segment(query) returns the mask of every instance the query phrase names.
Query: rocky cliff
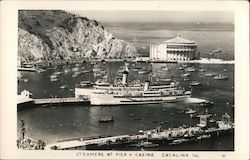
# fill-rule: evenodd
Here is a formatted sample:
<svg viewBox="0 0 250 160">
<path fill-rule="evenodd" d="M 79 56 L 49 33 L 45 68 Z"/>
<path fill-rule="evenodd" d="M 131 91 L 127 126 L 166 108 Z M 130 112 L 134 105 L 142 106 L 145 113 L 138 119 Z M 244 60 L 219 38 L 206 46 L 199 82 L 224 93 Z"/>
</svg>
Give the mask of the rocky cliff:
<svg viewBox="0 0 250 160">
<path fill-rule="evenodd" d="M 64 59 L 72 60 L 89 57 L 96 58 L 111 58 L 134 57 L 138 54 L 134 46 L 130 43 L 115 37 L 105 28 L 98 22 L 94 20 L 90 20 L 85 17 L 81 17 L 59 10 L 20 10 L 18 16 L 18 54 L 23 62 L 34 62 L 40 60 L 53 60 L 57 59 L 66 60 Z"/>
</svg>

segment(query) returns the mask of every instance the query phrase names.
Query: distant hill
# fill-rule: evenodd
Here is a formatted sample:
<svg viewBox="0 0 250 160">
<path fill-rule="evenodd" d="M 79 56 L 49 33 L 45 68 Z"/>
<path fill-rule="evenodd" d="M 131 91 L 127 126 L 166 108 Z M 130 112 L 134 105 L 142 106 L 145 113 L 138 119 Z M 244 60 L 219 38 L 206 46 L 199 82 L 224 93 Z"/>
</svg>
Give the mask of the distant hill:
<svg viewBox="0 0 250 160">
<path fill-rule="evenodd" d="M 73 14 L 59 10 L 20 10 L 18 14 L 18 54 L 23 62 L 35 62 L 39 60 L 54 60 L 58 59 L 65 60 L 72 60 L 89 57 L 96 58 L 110 58 L 133 57 L 137 56 L 137 51 L 134 46 L 130 43 L 115 37 L 105 28 L 98 22 L 94 20 L 91 20 L 85 17 L 79 17 Z"/>
</svg>

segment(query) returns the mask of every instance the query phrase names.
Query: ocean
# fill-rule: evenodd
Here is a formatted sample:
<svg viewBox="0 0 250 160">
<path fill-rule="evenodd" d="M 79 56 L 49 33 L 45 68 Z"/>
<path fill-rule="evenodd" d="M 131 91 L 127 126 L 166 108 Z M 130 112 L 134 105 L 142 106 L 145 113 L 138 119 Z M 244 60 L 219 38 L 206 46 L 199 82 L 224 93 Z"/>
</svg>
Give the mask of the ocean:
<svg viewBox="0 0 250 160">
<path fill-rule="evenodd" d="M 63 140 L 75 138 L 98 136 L 104 136 L 126 134 L 136 134 L 140 130 L 146 130 L 155 128 L 162 124 L 162 129 L 172 127 L 178 127 L 182 125 L 194 125 L 198 123 L 199 119 L 192 118 L 184 112 L 193 105 L 182 103 L 165 103 L 163 104 L 108 106 L 44 106 L 21 110 L 17 112 L 18 121 L 24 119 L 26 126 L 26 135 L 31 138 L 44 140 L 48 144 Z M 185 38 L 197 41 L 201 55 L 208 56 L 210 51 L 219 47 L 222 49 L 228 59 L 233 59 L 234 52 L 233 37 L 234 32 L 231 26 L 224 28 L 222 24 L 216 25 L 207 25 L 194 28 L 189 24 L 177 26 L 155 24 L 141 25 L 141 23 L 129 25 L 130 24 L 105 24 L 108 28 L 115 36 L 129 41 L 139 48 L 145 49 L 143 55 L 147 55 L 147 49 L 150 43 L 156 43 L 174 37 L 178 32 Z M 192 72 L 188 82 L 180 75 L 185 72 L 177 69 L 182 65 L 173 63 L 163 64 L 157 63 L 152 66 L 153 73 L 161 78 L 172 78 L 180 82 L 180 85 L 187 90 L 191 89 L 189 85 L 190 81 L 197 80 L 201 82 L 201 85 L 192 87 L 192 97 L 201 98 L 214 102 L 214 105 L 206 107 L 195 107 L 200 113 L 206 110 L 213 115 L 216 120 L 220 120 L 222 114 L 227 113 L 231 116 L 232 122 L 234 119 L 234 64 L 192 64 L 197 69 L 205 69 L 205 72 Z M 88 62 L 79 64 L 79 68 L 83 67 L 91 72 L 82 74 L 77 77 L 72 77 L 73 72 L 63 73 L 57 82 L 50 82 L 50 75 L 56 71 L 64 71 L 65 68 L 74 68 L 75 64 L 61 65 L 57 66 L 57 69 L 47 69 L 47 71 L 42 73 L 22 72 L 22 77 L 18 83 L 18 95 L 24 89 L 28 90 L 32 93 L 34 98 L 65 97 L 74 97 L 74 89 L 82 80 L 89 80 L 93 82 L 97 79 L 93 75 L 92 69 L 94 65 Z M 149 149 L 153 150 L 180 150 L 229 151 L 234 150 L 234 135 L 229 135 L 201 141 L 169 146 L 165 145 Z M 112 83 L 119 67 L 124 64 L 120 62 L 115 62 L 105 63 L 99 62 L 95 65 L 108 69 L 108 81 Z M 129 81 L 139 79 L 143 82 L 148 75 L 131 71 L 128 77 Z M 102 124 L 98 122 L 98 118 L 105 114 L 109 114 L 113 116 L 115 120 L 113 123 Z M 228 80 L 215 80 L 211 77 L 206 77 L 205 74 L 211 72 L 219 73 L 228 76 Z M 147 68 L 149 67 L 149 63 L 130 63 L 130 67 L 134 65 Z M 120 150 L 137 150 L 137 148 L 120 148 Z M 165 66 L 169 69 L 164 71 L 159 68 Z M 68 87 L 65 89 L 61 89 L 62 84 Z M 23 80 L 28 78 L 28 83 Z M 228 26 L 228 23 L 223 25 Z"/>
<path fill-rule="evenodd" d="M 182 37 L 190 40 L 194 40 L 198 45 L 198 50 L 202 57 L 211 57 L 211 51 L 218 49 L 222 49 L 222 53 L 213 56 L 216 58 L 220 58 L 228 60 L 234 59 L 234 24 L 230 23 L 219 23 L 211 22 L 209 23 L 201 22 L 197 24 L 197 22 L 136 22 L 118 22 L 114 23 L 104 23 L 104 26 L 112 33 L 117 37 L 133 43 L 143 56 L 149 56 L 149 48 L 150 44 L 160 43 L 166 40 L 174 38 L 179 34 Z"/>
</svg>

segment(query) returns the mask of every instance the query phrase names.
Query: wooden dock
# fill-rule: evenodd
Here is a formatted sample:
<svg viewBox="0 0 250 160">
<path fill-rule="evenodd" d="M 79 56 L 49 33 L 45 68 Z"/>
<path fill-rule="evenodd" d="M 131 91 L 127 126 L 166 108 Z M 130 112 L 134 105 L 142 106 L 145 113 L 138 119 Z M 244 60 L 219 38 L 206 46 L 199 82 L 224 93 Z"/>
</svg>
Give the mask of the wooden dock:
<svg viewBox="0 0 250 160">
<path fill-rule="evenodd" d="M 34 99 L 33 102 L 35 105 L 63 105 L 61 104 L 66 105 L 64 104 L 68 105 L 83 104 L 90 104 L 90 101 L 88 99 L 82 98 L 48 98 L 44 99 Z"/>
</svg>

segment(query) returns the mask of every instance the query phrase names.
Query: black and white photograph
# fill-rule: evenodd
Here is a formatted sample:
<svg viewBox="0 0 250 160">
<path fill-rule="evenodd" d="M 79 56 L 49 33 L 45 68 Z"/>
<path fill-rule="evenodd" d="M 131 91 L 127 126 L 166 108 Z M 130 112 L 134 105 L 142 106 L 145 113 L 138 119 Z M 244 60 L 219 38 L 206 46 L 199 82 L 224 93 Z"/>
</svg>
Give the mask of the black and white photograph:
<svg viewBox="0 0 250 160">
<path fill-rule="evenodd" d="M 218 152 L 234 153 L 238 145 L 236 140 L 238 136 L 236 119 L 240 118 L 236 111 L 242 107 L 237 105 L 237 76 L 236 35 L 236 15 L 235 10 L 193 10 L 167 9 L 139 10 L 99 9 L 61 8 L 41 9 L 21 7 L 16 12 L 17 16 L 16 57 L 16 88 L 16 127 L 15 148 L 19 151 L 44 151 L 53 153 L 62 150 L 66 153 L 72 151 L 76 151 L 76 157 L 93 156 L 92 150 L 101 155 L 113 150 L 117 157 L 129 159 L 131 155 L 141 158 L 153 158 L 155 151 L 160 151 L 162 158 L 198 158 L 199 154 L 188 154 L 192 152 Z M 226 154 L 222 154 L 221 158 L 229 158 Z"/>
<path fill-rule="evenodd" d="M 226 11 L 211 12 L 207 11 L 85 11 L 41 10 L 18 10 L 18 85 L 18 128 L 18 137 L 17 144 L 20 149 L 77 150 L 155 150 L 159 151 L 176 150 L 201 150 L 234 151 L 234 12 Z"/>
</svg>

